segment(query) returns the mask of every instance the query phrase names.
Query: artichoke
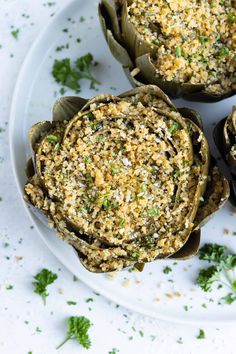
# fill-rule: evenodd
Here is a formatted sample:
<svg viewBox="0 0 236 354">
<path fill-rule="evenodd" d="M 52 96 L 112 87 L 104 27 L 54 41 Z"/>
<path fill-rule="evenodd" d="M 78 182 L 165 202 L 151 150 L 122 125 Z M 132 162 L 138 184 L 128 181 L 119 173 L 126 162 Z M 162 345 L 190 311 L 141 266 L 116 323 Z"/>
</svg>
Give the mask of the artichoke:
<svg viewBox="0 0 236 354">
<path fill-rule="evenodd" d="M 216 126 L 214 130 L 214 139 L 217 146 L 223 158 L 229 169 L 230 174 L 229 183 L 231 192 L 230 195 L 230 200 L 235 207 L 236 205 L 236 106 L 234 106 L 230 115 L 226 118 L 220 121 Z"/>
<path fill-rule="evenodd" d="M 216 101 L 235 94 L 236 90 L 236 62 L 235 58 L 236 38 L 236 9 L 230 2 L 217 0 L 213 2 L 206 0 L 201 1 L 195 0 L 189 1 L 186 7 L 186 2 L 160 0 L 156 1 L 150 0 L 101 0 L 99 7 L 99 15 L 102 28 L 107 42 L 113 55 L 122 65 L 129 79 L 134 86 L 146 84 L 154 84 L 160 87 L 164 92 L 172 97 L 183 97 L 187 99 L 199 101 Z"/>
<path fill-rule="evenodd" d="M 157 86 L 149 85 L 131 90 L 118 96 L 102 94 L 88 100 L 77 97 L 63 97 L 54 104 L 52 122 L 44 121 L 33 126 L 28 134 L 33 155 L 27 166 L 28 181 L 25 186 L 25 199 L 38 210 L 45 214 L 59 236 L 74 247 L 83 265 L 91 272 L 105 272 L 117 270 L 134 265 L 140 270 L 144 263 L 167 257 L 184 259 L 195 255 L 198 249 L 200 237 L 200 227 L 228 199 L 228 184 L 210 158 L 208 144 L 202 130 L 200 116 L 194 111 L 186 108 L 176 109 L 167 96 Z"/>
</svg>

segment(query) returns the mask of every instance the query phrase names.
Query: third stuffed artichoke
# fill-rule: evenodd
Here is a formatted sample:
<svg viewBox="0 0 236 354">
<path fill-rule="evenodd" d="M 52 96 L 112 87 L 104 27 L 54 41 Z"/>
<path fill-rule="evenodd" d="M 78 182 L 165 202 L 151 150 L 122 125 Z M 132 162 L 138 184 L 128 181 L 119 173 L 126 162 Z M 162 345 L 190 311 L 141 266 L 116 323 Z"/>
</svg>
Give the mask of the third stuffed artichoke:
<svg viewBox="0 0 236 354">
<path fill-rule="evenodd" d="M 228 166 L 231 177 L 230 178 L 230 187 L 231 191 L 230 198 L 231 202 L 236 206 L 236 106 L 234 106 L 230 115 L 218 123 L 214 131 L 214 136 L 216 144 L 224 160 Z"/>
</svg>

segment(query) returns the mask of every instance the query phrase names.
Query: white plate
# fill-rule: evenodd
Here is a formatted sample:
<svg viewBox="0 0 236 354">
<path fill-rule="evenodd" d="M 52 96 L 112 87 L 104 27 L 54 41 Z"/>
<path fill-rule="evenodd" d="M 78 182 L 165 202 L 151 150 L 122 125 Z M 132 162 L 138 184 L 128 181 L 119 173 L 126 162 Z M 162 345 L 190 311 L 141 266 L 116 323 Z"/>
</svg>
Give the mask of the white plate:
<svg viewBox="0 0 236 354">
<path fill-rule="evenodd" d="M 99 92 L 110 92 L 116 94 L 131 88 L 119 64 L 114 60 L 107 47 L 101 31 L 97 17 L 97 0 L 90 1 L 74 0 L 57 15 L 36 40 L 27 57 L 22 68 L 15 88 L 10 121 L 10 142 L 12 163 L 18 187 L 21 194 L 26 180 L 24 169 L 29 153 L 27 134 L 30 126 L 36 122 L 46 119 L 50 119 L 52 102 L 59 96 L 59 87 L 54 81 L 51 74 L 52 63 L 55 58 L 62 58 L 69 57 L 74 59 L 90 51 L 100 64 L 95 71 L 95 76 L 102 82 L 98 92 L 90 90 L 88 82 L 83 82 L 81 96 L 90 97 Z M 179 262 L 175 266 L 173 261 L 161 261 L 147 264 L 142 273 L 131 273 L 127 271 L 120 272 L 111 280 L 106 275 L 90 273 L 83 268 L 72 248 L 56 237 L 54 232 L 45 226 L 33 215 L 28 211 L 38 232 L 51 250 L 68 269 L 93 289 L 115 302 L 128 308 L 156 318 L 182 322 L 211 322 L 232 323 L 236 318 L 236 304 L 219 306 L 218 301 L 223 294 L 218 289 L 208 295 L 199 289 L 194 283 L 199 267 L 207 266 L 196 257 L 192 260 Z M 236 251 L 235 243 L 236 237 L 223 235 L 223 229 L 227 227 L 231 233 L 236 230 L 236 217 L 232 215 L 232 209 L 229 204 L 202 230 L 202 242 L 216 242 L 226 244 Z M 215 104 L 200 104 L 185 102 L 179 100 L 175 101 L 178 106 L 187 105 L 199 110 L 205 121 L 205 128 L 209 136 L 212 129 L 212 124 L 228 114 L 234 102 L 232 98 Z M 56 53 L 55 47 L 69 43 L 69 48 Z M 170 265 L 173 270 L 170 274 L 164 274 L 162 270 L 165 265 Z M 82 39 L 80 44 L 75 41 L 78 37 Z M 85 21 L 80 21 L 81 16 L 85 17 Z M 184 306 L 188 306 L 188 311 L 184 311 Z M 201 306 L 206 303 L 207 309 Z M 74 94 L 68 90 L 66 94 Z M 67 28 L 69 32 L 62 31 Z"/>
</svg>

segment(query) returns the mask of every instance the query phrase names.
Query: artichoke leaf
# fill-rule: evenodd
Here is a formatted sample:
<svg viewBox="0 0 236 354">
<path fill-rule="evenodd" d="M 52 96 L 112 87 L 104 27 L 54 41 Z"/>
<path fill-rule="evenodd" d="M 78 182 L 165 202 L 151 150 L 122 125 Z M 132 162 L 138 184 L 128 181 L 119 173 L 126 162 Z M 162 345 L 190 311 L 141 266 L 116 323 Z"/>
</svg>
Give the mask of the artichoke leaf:
<svg viewBox="0 0 236 354">
<path fill-rule="evenodd" d="M 83 98 L 72 96 L 70 97 L 62 97 L 57 100 L 54 104 L 53 109 L 53 121 L 60 121 L 69 120 L 73 118 L 82 108 L 86 103 L 88 100 Z"/>
<path fill-rule="evenodd" d="M 129 20 L 128 15 L 127 2 L 125 1 L 122 7 L 121 18 L 121 24 L 122 38 L 125 44 L 129 49 L 132 59 L 134 59 L 143 55 L 144 54 L 148 53 L 155 54 L 157 51 L 157 46 L 153 44 L 149 44 L 147 41 L 143 40 L 139 33 L 136 31 L 134 27 Z"/>
<path fill-rule="evenodd" d="M 229 177 L 227 174 L 230 190 L 230 195 L 229 199 L 234 206 L 236 206 L 236 106 L 233 106 L 232 112 L 228 117 L 223 119 L 218 123 L 214 129 L 213 135 L 215 143 L 228 169 L 225 173 L 229 173 Z"/>
<path fill-rule="evenodd" d="M 214 165 L 214 159 L 212 158 L 206 191 L 206 192 L 198 210 L 195 221 L 195 229 L 198 229 L 206 224 L 221 207 L 225 204 L 229 197 L 230 192 L 229 185 L 227 180 L 220 172 L 218 167 Z"/>
<path fill-rule="evenodd" d="M 145 81 L 159 86 L 162 90 L 168 94 L 173 97 L 177 97 L 181 95 L 185 96 L 185 94 L 189 95 L 203 90 L 205 85 L 199 84 L 194 84 L 180 83 L 174 80 L 170 81 L 165 80 L 158 74 L 156 69 L 152 61 L 150 54 L 146 53 L 145 55 L 137 56 L 135 61 L 136 65 L 140 70 L 140 75 Z"/>
<path fill-rule="evenodd" d="M 99 6 L 98 10 L 99 14 L 99 18 L 103 21 L 102 27 L 104 30 L 104 34 L 105 34 L 107 26 L 106 25 L 106 20 L 104 19 L 108 18 L 111 19 L 108 24 L 109 25 L 110 25 L 115 38 L 119 40 L 121 40 L 120 26 L 119 25 L 117 14 L 118 7 L 115 3 L 114 0 L 102 0 Z"/>
</svg>

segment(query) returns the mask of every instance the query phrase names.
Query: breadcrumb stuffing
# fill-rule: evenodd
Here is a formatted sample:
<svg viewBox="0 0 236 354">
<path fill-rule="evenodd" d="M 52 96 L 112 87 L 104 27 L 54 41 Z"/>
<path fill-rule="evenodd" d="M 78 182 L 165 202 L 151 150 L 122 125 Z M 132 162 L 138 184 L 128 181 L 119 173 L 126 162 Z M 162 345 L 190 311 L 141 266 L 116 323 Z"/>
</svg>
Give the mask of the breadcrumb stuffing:
<svg viewBox="0 0 236 354">
<path fill-rule="evenodd" d="M 168 81 L 175 81 L 183 83 L 196 84 L 202 84 L 206 86 L 206 92 L 213 94 L 220 94 L 231 91 L 236 89 L 236 9 L 235 2 L 230 0 L 193 0 L 189 1 L 183 0 L 133 0 L 129 2 L 128 11 L 128 16 L 129 20 L 139 34 L 143 41 L 149 44 L 152 54 L 152 61 L 156 68 L 158 74 Z"/>
</svg>

